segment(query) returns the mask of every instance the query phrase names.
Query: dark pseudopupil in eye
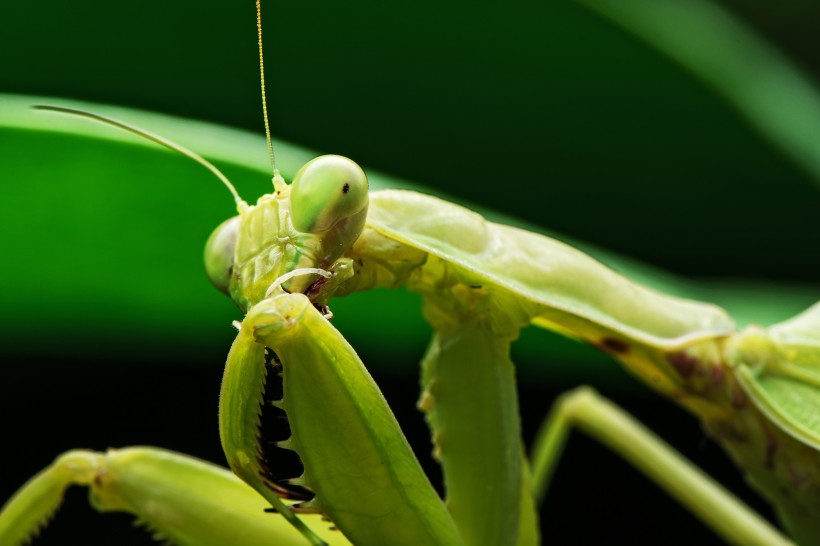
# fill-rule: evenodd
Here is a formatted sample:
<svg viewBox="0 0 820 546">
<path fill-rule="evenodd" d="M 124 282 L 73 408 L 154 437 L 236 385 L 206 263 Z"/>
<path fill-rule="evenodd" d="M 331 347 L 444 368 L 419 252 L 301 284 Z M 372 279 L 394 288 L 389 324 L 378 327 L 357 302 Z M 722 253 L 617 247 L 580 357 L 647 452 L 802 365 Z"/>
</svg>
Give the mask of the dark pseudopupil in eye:
<svg viewBox="0 0 820 546">
<path fill-rule="evenodd" d="M 349 183 L 345 183 L 342 189 L 342 193 L 347 194 L 350 188 L 350 184 Z"/>
</svg>

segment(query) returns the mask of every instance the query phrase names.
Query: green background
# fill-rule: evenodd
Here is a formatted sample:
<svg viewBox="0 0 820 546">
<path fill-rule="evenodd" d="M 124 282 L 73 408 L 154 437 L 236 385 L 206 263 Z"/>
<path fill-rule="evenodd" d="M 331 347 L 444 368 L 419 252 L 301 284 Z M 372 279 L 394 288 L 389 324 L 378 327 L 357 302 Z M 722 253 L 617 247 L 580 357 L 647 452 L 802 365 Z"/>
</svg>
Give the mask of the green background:
<svg viewBox="0 0 820 546">
<path fill-rule="evenodd" d="M 273 134 L 317 151 L 346 154 L 363 165 L 423 184 L 458 201 L 475 203 L 693 279 L 694 286 L 708 292 L 705 277 L 734 289 L 753 279 L 775 283 L 765 316 L 783 318 L 817 299 L 820 272 L 817 186 L 774 151 L 705 86 L 630 35 L 571 2 L 522 2 L 460 4 L 439 2 L 389 3 L 269 2 L 264 11 Z M 157 444 L 221 462 L 215 420 L 219 378 L 237 310 L 206 283 L 200 264 L 202 245 L 211 228 L 233 212 L 226 191 L 184 159 L 115 142 L 75 141 L 53 133 L 0 132 L 0 264 L 0 341 L 5 354 L 0 390 L 4 448 L 0 460 L 0 499 L 66 448 Z M 45 95 L 124 105 L 215 122 L 256 132 L 261 129 L 253 3 L 249 2 L 166 3 L 153 0 L 132 4 L 47 0 L 37 3 L 0 4 L 0 92 Z M 544 514 L 544 530 L 558 543 L 714 540 L 698 523 L 613 458 L 589 443 L 575 439 Z M 744 492 L 741 480 L 688 416 L 650 394 L 596 351 L 530 331 L 520 352 L 524 425 L 529 437 L 555 394 L 585 381 L 618 400 L 731 486 Z M 424 442 L 424 426 L 412 408 L 417 391 L 414 365 L 423 351 L 426 334 L 414 297 L 381 294 L 339 303 L 338 324 L 371 367 L 410 434 Z M 811 3 L 724 2 L 813 74 L 820 74 L 820 59 L 814 41 L 820 9 Z M 94 517 L 76 494 L 41 542 L 149 543 L 120 517 Z M 268 189 L 264 175 L 222 162 L 248 200 Z M 262 165 L 266 158 L 257 138 L 249 145 Z M 736 307 L 758 308 L 760 302 L 735 302 Z"/>
</svg>

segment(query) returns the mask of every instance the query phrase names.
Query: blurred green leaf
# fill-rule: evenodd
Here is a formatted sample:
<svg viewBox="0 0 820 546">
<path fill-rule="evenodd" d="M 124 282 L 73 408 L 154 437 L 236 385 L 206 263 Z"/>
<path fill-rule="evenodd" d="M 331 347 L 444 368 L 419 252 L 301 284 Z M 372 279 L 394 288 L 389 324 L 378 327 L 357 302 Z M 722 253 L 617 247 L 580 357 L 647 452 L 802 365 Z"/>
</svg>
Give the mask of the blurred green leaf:
<svg viewBox="0 0 820 546">
<path fill-rule="evenodd" d="M 677 0 L 673 1 L 635 0 L 615 1 L 579 0 L 585 5 L 631 32 L 684 67 L 711 87 L 777 149 L 803 169 L 820 185 L 820 94 L 816 85 L 788 59 L 737 18 L 714 3 L 704 0 Z"/>
<path fill-rule="evenodd" d="M 145 347 L 147 363 L 156 346 L 171 354 L 187 353 L 190 360 L 221 357 L 233 334 L 228 325 L 238 314 L 232 303 L 210 287 L 201 269 L 202 246 L 211 229 L 233 213 L 231 197 L 212 175 L 194 163 L 129 134 L 82 119 L 31 110 L 31 104 L 44 103 L 67 105 L 115 117 L 166 136 L 209 157 L 225 170 L 246 198 L 269 191 L 264 138 L 219 126 L 126 109 L 46 98 L 2 96 L 0 100 L 0 148 L 7 151 L 2 166 L 6 182 L 0 213 L 6 232 L 17 235 L 3 238 L 2 254 L 14 257 L 15 266 L 0 269 L 3 302 L 0 308 L 3 341 L 9 352 L 25 353 L 45 335 L 53 343 L 38 350 L 95 355 L 124 346 Z M 740 322 L 776 323 L 802 310 L 817 299 L 818 287 L 759 283 L 718 289 L 706 283 L 695 284 L 607 252 L 573 242 L 630 277 L 666 292 L 719 302 L 729 308 Z M 379 356 L 400 350 L 419 353 L 429 337 L 415 297 L 403 292 L 383 292 L 355 295 L 336 303 L 338 325 L 358 348 Z M 557 343 L 568 366 L 589 357 L 589 349 L 538 335 L 517 350 L 525 363 L 550 354 Z M 288 177 L 315 153 L 281 142 L 275 142 L 283 172 Z M 373 188 L 417 186 L 368 169 Z M 481 211 L 497 221 L 525 224 L 489 211 Z M 377 327 L 380 336 L 368 335 Z"/>
</svg>

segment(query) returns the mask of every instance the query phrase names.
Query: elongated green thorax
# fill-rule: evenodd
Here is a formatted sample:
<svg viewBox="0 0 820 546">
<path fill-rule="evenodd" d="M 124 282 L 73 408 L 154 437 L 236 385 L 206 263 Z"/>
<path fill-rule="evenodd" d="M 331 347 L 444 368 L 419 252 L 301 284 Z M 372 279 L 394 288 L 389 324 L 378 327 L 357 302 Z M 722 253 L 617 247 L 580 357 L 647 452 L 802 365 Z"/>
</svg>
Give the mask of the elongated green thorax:
<svg viewBox="0 0 820 546">
<path fill-rule="evenodd" d="M 296 175 L 291 185 L 278 187 L 275 192 L 260 197 L 256 204 L 240 209 L 239 216 L 220 225 L 209 238 L 205 252 L 206 270 L 211 281 L 217 288 L 229 294 L 244 312 L 261 300 L 274 282 L 288 272 L 303 268 L 317 268 L 327 270 L 350 248 L 362 231 L 368 211 L 368 185 L 366 175 L 356 163 L 342 156 L 329 155 L 318 157 L 304 165 Z M 314 275 L 304 275 L 290 279 L 283 287 L 290 292 L 304 293 L 321 278 Z"/>
<path fill-rule="evenodd" d="M 722 309 L 708 304 L 667 296 L 636 284 L 575 249 L 547 237 L 490 222 L 475 213 L 439 199 L 410 192 L 390 190 L 374 193 L 367 227 L 350 253 L 357 272 L 339 293 L 404 285 L 427 296 L 427 301 L 442 301 L 442 288 L 455 281 L 465 290 L 485 290 L 496 309 L 486 316 L 500 326 L 512 310 L 525 314 L 526 321 L 583 340 L 614 356 L 644 382 L 698 415 L 709 434 L 725 448 L 753 486 L 774 504 L 781 519 L 798 542 L 816 543 L 820 532 L 820 464 L 817 459 L 820 442 L 820 304 L 789 321 L 767 329 L 751 328 L 736 334 L 734 322 Z M 448 501 L 457 490 L 461 499 L 450 508 L 460 528 L 472 527 L 477 520 L 485 529 L 474 541 L 484 540 L 493 525 L 512 525 L 476 516 L 481 513 L 460 476 L 469 454 L 438 441 L 448 486 Z M 457 358 L 447 359 L 447 347 L 460 340 L 438 334 L 425 362 L 425 387 L 434 394 L 435 386 L 449 382 L 453 389 L 440 389 L 445 395 L 458 388 L 448 369 L 460 363 Z M 441 441 L 454 434 L 441 432 L 448 418 L 460 423 L 468 417 L 456 413 L 464 404 L 434 404 L 427 399 L 428 416 Z M 429 304 L 425 311 L 432 324 L 458 315 L 450 310 L 431 317 Z M 499 391 L 497 399 L 512 402 L 511 396 Z M 462 319 L 456 326 L 464 329 L 470 322 Z M 479 345 L 474 342 L 464 344 L 471 349 Z"/>
</svg>

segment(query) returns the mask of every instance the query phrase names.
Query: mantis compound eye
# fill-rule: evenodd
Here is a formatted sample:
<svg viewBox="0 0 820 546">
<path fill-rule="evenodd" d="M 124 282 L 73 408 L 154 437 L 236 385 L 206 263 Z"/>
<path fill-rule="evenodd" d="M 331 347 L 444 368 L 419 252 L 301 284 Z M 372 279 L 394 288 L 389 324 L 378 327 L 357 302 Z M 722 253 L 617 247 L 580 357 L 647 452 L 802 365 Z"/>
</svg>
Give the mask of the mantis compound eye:
<svg viewBox="0 0 820 546">
<path fill-rule="evenodd" d="M 205 267 L 208 278 L 214 286 L 225 294 L 230 295 L 229 286 L 233 268 L 240 221 L 240 217 L 236 216 L 225 221 L 214 230 L 206 242 L 204 257 Z"/>
<path fill-rule="evenodd" d="M 290 193 L 291 215 L 294 228 L 302 232 L 313 233 L 322 233 L 341 225 L 362 223 L 368 207 L 368 184 L 366 176 L 362 169 L 350 159 L 336 155 L 324 155 L 316 158 L 305 164 L 294 177 Z M 344 222 L 346 220 L 355 220 L 360 215 L 362 221 Z M 358 237 L 358 232 L 352 238 Z"/>
</svg>

